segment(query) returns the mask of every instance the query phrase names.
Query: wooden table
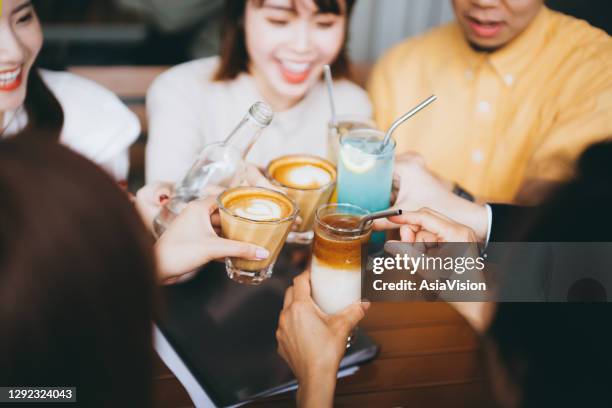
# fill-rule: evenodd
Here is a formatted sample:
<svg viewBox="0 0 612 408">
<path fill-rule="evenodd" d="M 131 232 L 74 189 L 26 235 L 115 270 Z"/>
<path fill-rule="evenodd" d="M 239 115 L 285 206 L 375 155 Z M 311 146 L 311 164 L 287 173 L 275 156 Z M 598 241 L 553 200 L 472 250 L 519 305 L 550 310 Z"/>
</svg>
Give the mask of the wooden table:
<svg viewBox="0 0 612 408">
<path fill-rule="evenodd" d="M 380 355 L 372 362 L 362 367 L 356 374 L 338 381 L 335 402 L 335 406 L 382 407 L 484 407 L 493 406 L 485 386 L 477 336 L 465 321 L 446 303 L 378 303 L 372 305 L 367 316 L 360 325 L 381 347 Z M 167 368 L 158 359 L 155 377 L 155 400 L 158 407 L 184 407 L 193 405 L 183 387 Z M 295 405 L 295 393 L 287 393 L 250 404 L 255 407 L 265 406 L 282 407 Z"/>
</svg>

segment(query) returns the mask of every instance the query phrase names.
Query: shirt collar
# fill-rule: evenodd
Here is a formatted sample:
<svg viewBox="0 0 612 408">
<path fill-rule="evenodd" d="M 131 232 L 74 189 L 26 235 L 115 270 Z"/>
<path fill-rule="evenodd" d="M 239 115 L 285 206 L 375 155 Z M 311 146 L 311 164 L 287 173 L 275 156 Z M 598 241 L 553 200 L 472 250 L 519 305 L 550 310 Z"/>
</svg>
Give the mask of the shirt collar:
<svg viewBox="0 0 612 408">
<path fill-rule="evenodd" d="M 508 45 L 488 56 L 488 61 L 492 67 L 504 82 L 509 86 L 513 84 L 513 79 L 508 80 L 508 78 L 515 78 L 521 74 L 532 62 L 535 57 L 540 53 L 541 49 L 546 43 L 546 33 L 550 25 L 550 18 L 551 12 L 543 5 L 540 11 L 526 29 Z"/>
<path fill-rule="evenodd" d="M 470 69 L 477 70 L 481 68 L 486 62 L 507 86 L 511 86 L 524 69 L 528 67 L 536 56 L 540 53 L 541 48 L 546 44 L 546 34 L 550 25 L 550 21 L 552 13 L 547 7 L 543 6 L 540 11 L 526 29 L 516 38 L 510 43 L 499 50 L 492 53 L 479 52 L 472 49 L 465 39 L 465 37 L 458 24 L 455 29 L 459 30 L 462 40 L 458 46 L 460 53 L 464 58 Z"/>
</svg>

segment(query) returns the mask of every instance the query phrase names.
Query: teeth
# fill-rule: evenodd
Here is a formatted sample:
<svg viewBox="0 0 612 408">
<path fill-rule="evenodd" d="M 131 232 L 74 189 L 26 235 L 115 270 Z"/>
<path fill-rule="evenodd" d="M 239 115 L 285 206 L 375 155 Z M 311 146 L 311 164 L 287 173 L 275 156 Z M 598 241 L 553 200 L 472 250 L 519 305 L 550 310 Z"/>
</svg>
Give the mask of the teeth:
<svg viewBox="0 0 612 408">
<path fill-rule="evenodd" d="M 311 64 L 309 63 L 298 63 L 290 61 L 282 60 L 281 62 L 284 68 L 295 73 L 302 73 L 306 71 L 310 68 Z"/>
<path fill-rule="evenodd" d="M 13 82 L 17 79 L 21 72 L 21 68 L 15 69 L 17 70 L 6 72 L 0 73 L 0 84 L 1 86 L 5 86 Z"/>
</svg>

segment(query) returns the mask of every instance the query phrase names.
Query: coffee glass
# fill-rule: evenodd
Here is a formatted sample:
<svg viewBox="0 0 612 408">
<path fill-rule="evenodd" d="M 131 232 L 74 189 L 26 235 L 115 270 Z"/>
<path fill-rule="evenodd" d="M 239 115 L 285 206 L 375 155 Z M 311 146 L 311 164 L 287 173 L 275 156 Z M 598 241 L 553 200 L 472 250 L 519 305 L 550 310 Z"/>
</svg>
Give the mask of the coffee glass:
<svg viewBox="0 0 612 408">
<path fill-rule="evenodd" d="M 336 314 L 355 302 L 361 300 L 361 261 L 362 251 L 367 250 L 367 246 L 371 233 L 371 222 L 366 224 L 363 230 L 359 228 L 360 219 L 370 212 L 356 206 L 348 204 L 329 204 L 319 208 L 316 212 L 314 229 L 315 233 L 311 266 L 311 285 L 313 298 L 322 311 L 329 314 Z"/>
<path fill-rule="evenodd" d="M 267 167 L 266 174 L 269 180 L 284 191 L 287 195 L 295 201 L 298 206 L 302 224 L 288 234 L 287 242 L 301 244 L 311 244 L 314 234 L 312 229 L 314 221 L 316 208 L 328 203 L 334 190 L 336 179 L 336 170 L 334 165 L 325 159 L 311 155 L 286 155 L 273 160 Z"/>
<path fill-rule="evenodd" d="M 336 123 L 328 122 L 328 129 L 327 159 L 334 164 L 337 164 L 341 137 L 352 130 L 359 129 L 376 129 L 376 125 L 373 120 L 366 116 L 356 115 L 339 115 L 336 119 Z"/>
<path fill-rule="evenodd" d="M 227 190 L 219 195 L 217 201 L 219 208 L 223 237 L 234 240 L 251 243 L 267 249 L 270 255 L 266 260 L 249 260 L 231 257 L 226 258 L 225 263 L 228 276 L 234 281 L 245 284 L 256 285 L 271 277 L 274 264 L 290 230 L 297 216 L 298 208 L 294 201 L 284 193 L 261 187 L 238 187 Z"/>
</svg>

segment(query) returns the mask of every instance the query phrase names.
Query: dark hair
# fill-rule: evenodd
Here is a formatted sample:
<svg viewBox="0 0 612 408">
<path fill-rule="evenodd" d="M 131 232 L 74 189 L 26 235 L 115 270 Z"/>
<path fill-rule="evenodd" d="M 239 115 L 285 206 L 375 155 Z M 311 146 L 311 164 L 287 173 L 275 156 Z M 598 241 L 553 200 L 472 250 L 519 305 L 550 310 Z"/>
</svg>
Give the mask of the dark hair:
<svg viewBox="0 0 612 408">
<path fill-rule="evenodd" d="M 240 73 L 248 71 L 249 59 L 246 44 L 244 18 L 247 2 L 253 1 L 257 7 L 261 7 L 265 0 L 230 0 L 226 0 L 224 17 L 222 25 L 220 64 L 214 76 L 214 81 L 222 81 L 235 79 Z M 313 0 L 319 10 L 326 13 L 343 14 L 347 15 L 347 25 L 344 43 L 338 56 L 331 67 L 336 78 L 350 78 L 350 63 L 346 47 L 348 39 L 348 21 L 356 0 L 345 0 L 345 6 L 343 10 L 341 0 Z"/>
<path fill-rule="evenodd" d="M 25 132 L 21 137 L 0 141 L 0 328 L 0 384 L 4 386 L 76 386 L 78 403 L 87 407 L 150 406 L 152 399 L 152 323 L 154 310 L 155 272 L 152 240 L 127 197 L 108 175 L 84 158 L 57 143 Z"/>
<path fill-rule="evenodd" d="M 524 233 L 523 241 L 534 242 L 577 242 L 581 241 L 594 242 L 612 242 L 612 218 L 609 214 L 609 207 L 612 200 L 612 139 L 591 145 L 582 153 L 577 162 L 574 178 L 566 183 L 560 184 L 550 195 L 547 200 L 534 211 L 527 224 Z"/>
<path fill-rule="evenodd" d="M 488 331 L 488 337 L 495 344 L 496 354 L 507 372 L 511 382 L 520 392 L 519 400 L 521 407 L 612 406 L 608 383 L 612 369 L 612 355 L 607 351 L 612 341 L 612 333 L 607 326 L 612 310 L 611 303 L 500 303 L 491 326 Z M 562 186 L 539 208 L 532 224 L 523 238 L 524 242 L 612 242 L 612 214 L 609 209 L 612 198 L 612 141 L 606 141 L 590 146 L 578 160 L 575 178 Z M 584 270 L 601 265 L 601 260 L 582 259 L 581 263 Z M 606 291 L 596 290 L 596 300 L 603 300 Z"/>
<path fill-rule="evenodd" d="M 63 127 L 64 120 L 64 116 L 62 108 L 58 100 L 48 88 L 41 77 L 38 69 L 34 65 L 30 71 L 28 80 L 27 91 L 24 103 L 24 107 L 28 116 L 28 124 L 26 128 L 27 133 L 33 132 L 51 139 L 58 141 Z"/>
<path fill-rule="evenodd" d="M 58 141 L 63 127 L 64 119 L 64 114 L 60 103 L 46 85 L 41 77 L 38 67 L 35 63 L 31 68 L 28 77 L 26 95 L 24 103 L 24 107 L 28 117 L 28 124 L 26 127 L 26 133 L 36 133 L 38 136 Z M 41 0 L 35 0 L 31 2 L 35 8 L 39 6 Z"/>
</svg>

